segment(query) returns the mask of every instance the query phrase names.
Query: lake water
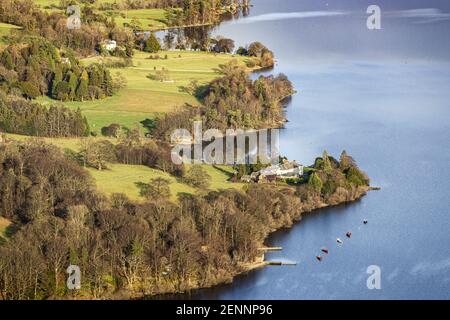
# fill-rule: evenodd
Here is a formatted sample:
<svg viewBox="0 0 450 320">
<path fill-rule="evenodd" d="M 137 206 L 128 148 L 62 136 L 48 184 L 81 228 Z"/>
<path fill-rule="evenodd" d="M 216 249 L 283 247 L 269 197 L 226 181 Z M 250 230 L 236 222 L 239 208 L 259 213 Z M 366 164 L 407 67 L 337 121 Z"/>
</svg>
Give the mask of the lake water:
<svg viewBox="0 0 450 320">
<path fill-rule="evenodd" d="M 288 123 L 281 135 L 281 153 L 309 165 L 325 149 L 337 157 L 344 148 L 372 178 L 372 185 L 383 187 L 381 191 L 373 191 L 360 201 L 347 206 L 322 210 L 307 216 L 290 230 L 280 230 L 268 238 L 268 246 L 283 246 L 283 251 L 266 255 L 268 259 L 296 261 L 297 266 L 267 267 L 236 278 L 232 284 L 194 292 L 190 297 L 199 299 L 450 299 L 450 36 L 450 3 L 446 1 L 376 1 L 382 10 L 382 30 L 369 31 L 366 26 L 366 8 L 374 1 L 266 0 L 252 0 L 254 6 L 247 17 L 223 23 L 214 33 L 235 39 L 237 45 L 244 45 L 258 39 L 274 51 L 278 60 L 274 73 L 284 72 L 293 82 L 298 91 L 287 108 Z M 369 290 L 366 285 L 367 269 L 372 264 L 381 268 L 381 290 Z M 331 251 L 320 264 L 315 258 L 323 245 Z M 339 247 L 336 242 L 337 237 L 344 239 L 348 230 L 354 234 Z M 367 226 L 361 222 L 368 219 Z"/>
</svg>

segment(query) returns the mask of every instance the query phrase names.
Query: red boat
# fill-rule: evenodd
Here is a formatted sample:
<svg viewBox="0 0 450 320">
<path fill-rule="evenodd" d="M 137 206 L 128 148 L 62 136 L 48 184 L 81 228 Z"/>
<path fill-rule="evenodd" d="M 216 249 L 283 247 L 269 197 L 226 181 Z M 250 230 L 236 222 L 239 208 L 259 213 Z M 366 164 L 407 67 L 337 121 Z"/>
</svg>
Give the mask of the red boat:
<svg viewBox="0 0 450 320">
<path fill-rule="evenodd" d="M 316 256 L 316 258 L 318 261 L 322 261 L 322 257 L 320 256 Z"/>
<path fill-rule="evenodd" d="M 347 232 L 346 235 L 348 238 L 351 238 L 352 234 L 351 232 Z"/>
<path fill-rule="evenodd" d="M 326 254 L 330 253 L 328 252 L 330 251 L 326 248 L 323 248 L 320 250 Z"/>
</svg>

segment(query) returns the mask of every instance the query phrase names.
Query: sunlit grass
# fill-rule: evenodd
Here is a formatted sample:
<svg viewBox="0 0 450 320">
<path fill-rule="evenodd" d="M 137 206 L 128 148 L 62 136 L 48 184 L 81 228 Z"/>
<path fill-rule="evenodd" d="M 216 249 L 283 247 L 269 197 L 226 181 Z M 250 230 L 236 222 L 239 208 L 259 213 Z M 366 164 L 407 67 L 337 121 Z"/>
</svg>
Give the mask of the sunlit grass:
<svg viewBox="0 0 450 320">
<path fill-rule="evenodd" d="M 189 194 L 195 194 L 197 190 L 178 179 L 165 172 L 144 166 L 116 164 L 109 164 L 107 170 L 100 171 L 93 169 L 88 169 L 91 174 L 94 178 L 98 189 L 108 195 L 115 193 L 125 193 L 130 199 L 140 201 L 144 200 L 140 195 L 139 183 L 147 183 L 152 179 L 160 177 L 170 180 L 171 201 L 176 201 L 179 195 L 184 193 Z M 209 165 L 203 166 L 211 177 L 209 190 L 229 189 L 234 188 L 238 189 L 242 188 L 243 184 L 235 184 L 228 181 L 229 175 Z"/>
<path fill-rule="evenodd" d="M 170 112 L 187 103 L 197 106 L 200 102 L 185 89 L 195 80 L 200 84 L 208 82 L 221 75 L 216 71 L 220 65 L 228 62 L 235 58 L 245 67 L 246 58 L 238 56 L 202 52 L 182 51 L 162 51 L 157 54 L 163 58 L 167 55 L 167 59 L 152 60 L 147 58 L 152 54 L 136 51 L 133 60 L 133 66 L 128 68 L 110 69 L 113 75 L 119 71 L 127 80 L 127 86 L 114 96 L 101 100 L 78 102 L 66 102 L 65 105 L 73 109 L 80 108 L 87 118 L 92 130 L 99 132 L 102 127 L 115 122 L 128 127 L 133 127 L 146 118 L 154 119 L 158 114 Z M 163 67 L 169 70 L 170 82 L 163 82 L 152 79 L 148 76 L 156 73 L 155 69 L 160 71 Z M 102 61 L 103 57 L 94 57 L 83 60 L 82 63 L 88 64 Z M 48 98 L 40 98 L 39 101 L 46 103 L 53 102 Z M 117 58 L 109 58 L 113 60 Z"/>
<path fill-rule="evenodd" d="M 11 225 L 11 221 L 8 220 L 2 217 L 0 217 L 0 245 L 4 242 L 7 236 L 7 230 L 10 225 Z"/>
<path fill-rule="evenodd" d="M 123 193 L 133 200 L 144 200 L 139 194 L 140 190 L 136 183 L 148 183 L 152 178 L 161 177 L 169 179 L 171 183 L 170 187 L 171 191 L 171 198 L 174 202 L 180 193 L 196 194 L 197 190 L 169 174 L 162 171 L 144 166 L 136 165 L 112 164 L 108 164 L 108 169 L 100 171 L 90 168 L 88 170 L 95 180 L 98 189 L 108 195 L 115 193 Z M 229 189 L 233 188 L 240 189 L 245 185 L 241 183 L 233 183 L 229 181 L 233 174 L 233 168 L 222 164 L 215 167 L 211 165 L 203 165 L 204 170 L 211 176 L 209 190 Z M 62 150 L 69 149 L 76 152 L 81 148 L 80 138 L 40 138 L 8 133 L 4 136 L 8 139 L 13 139 L 19 141 L 26 141 L 31 139 L 40 140 L 58 147 Z M 117 139 L 112 138 L 98 137 L 93 139 L 102 140 L 106 139 L 116 145 Z M 189 170 L 190 165 L 186 165 L 186 170 Z"/>
</svg>

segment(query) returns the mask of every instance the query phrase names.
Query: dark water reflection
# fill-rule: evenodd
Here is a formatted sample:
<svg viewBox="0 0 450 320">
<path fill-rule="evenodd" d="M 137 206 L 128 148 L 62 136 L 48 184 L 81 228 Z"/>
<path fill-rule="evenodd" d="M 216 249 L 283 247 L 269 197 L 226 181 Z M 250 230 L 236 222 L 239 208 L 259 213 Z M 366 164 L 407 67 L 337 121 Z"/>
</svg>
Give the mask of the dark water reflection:
<svg viewBox="0 0 450 320">
<path fill-rule="evenodd" d="M 291 267 L 268 267 L 237 278 L 233 284 L 194 292 L 189 297 L 199 299 L 406 299 L 450 298 L 450 89 L 450 41 L 448 37 L 450 4 L 446 1 L 378 1 L 383 11 L 383 30 L 370 32 L 365 26 L 367 1 L 340 1 L 254 0 L 249 17 L 224 23 L 213 33 L 233 38 L 240 46 L 258 39 L 274 50 L 279 62 L 274 71 L 286 73 L 299 91 L 287 108 L 288 123 L 281 136 L 281 152 L 308 165 L 325 149 L 337 157 L 343 148 L 354 156 L 360 165 L 382 189 L 351 205 L 328 209 L 307 216 L 292 229 L 278 231 L 268 239 L 268 245 L 284 247 L 283 251 L 269 254 L 268 258 L 296 261 L 299 265 Z M 379 265 L 382 271 L 382 290 L 368 290 L 366 286 L 368 265 Z M 315 18 L 299 18 L 304 11 L 342 12 L 341 16 L 324 14 Z M 321 264 L 314 259 L 322 246 L 330 247 L 330 253 Z M 344 238 L 350 229 L 354 236 L 337 247 L 336 237 Z M 364 219 L 370 220 L 366 226 L 361 223 Z"/>
</svg>

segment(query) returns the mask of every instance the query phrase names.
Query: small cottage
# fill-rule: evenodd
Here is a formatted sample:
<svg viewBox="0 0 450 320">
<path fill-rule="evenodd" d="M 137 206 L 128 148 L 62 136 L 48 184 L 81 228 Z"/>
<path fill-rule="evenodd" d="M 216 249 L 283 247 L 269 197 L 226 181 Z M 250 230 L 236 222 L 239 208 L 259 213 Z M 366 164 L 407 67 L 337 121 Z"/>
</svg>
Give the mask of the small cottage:
<svg viewBox="0 0 450 320">
<path fill-rule="evenodd" d="M 259 173 L 260 178 L 264 178 L 270 176 L 275 176 L 279 178 L 300 178 L 303 174 L 303 166 L 294 161 L 290 162 L 285 159 L 282 164 L 273 165 L 264 169 L 262 169 Z"/>
<path fill-rule="evenodd" d="M 115 49 L 116 49 L 117 45 L 117 42 L 114 40 L 105 40 L 103 43 L 103 48 L 109 51 L 111 51 Z"/>
</svg>

